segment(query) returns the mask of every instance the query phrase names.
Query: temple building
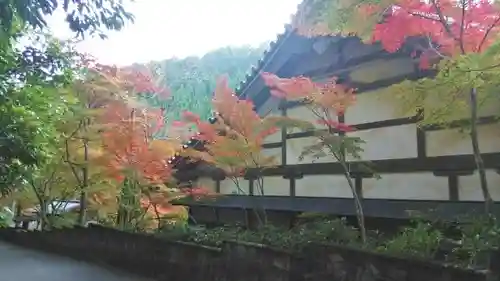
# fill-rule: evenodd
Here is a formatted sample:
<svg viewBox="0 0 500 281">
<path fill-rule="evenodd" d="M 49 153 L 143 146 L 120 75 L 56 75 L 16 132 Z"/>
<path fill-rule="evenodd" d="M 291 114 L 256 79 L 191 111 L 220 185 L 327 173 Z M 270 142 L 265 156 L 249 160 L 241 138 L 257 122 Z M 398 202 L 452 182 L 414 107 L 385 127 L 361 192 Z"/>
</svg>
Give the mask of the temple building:
<svg viewBox="0 0 500 281">
<path fill-rule="evenodd" d="M 433 70 L 420 70 L 418 59 L 412 57 L 416 46 L 410 39 L 397 53 L 388 53 L 378 44 L 365 45 L 356 37 L 327 36 L 308 38 L 299 35 L 287 24 L 284 34 L 280 34 L 236 90 L 239 97 L 252 100 L 260 116 L 281 115 L 313 120 L 314 116 L 298 102 L 284 103 L 272 96 L 262 80 L 260 73 L 269 72 L 285 78 L 303 75 L 319 82 L 336 75 L 345 84 L 356 89 L 357 101 L 346 113 L 342 120 L 357 130 L 347 133 L 359 137 L 366 142 L 363 147 L 362 159 L 370 161 L 380 179 L 359 169 L 355 162 L 351 163 L 351 176 L 354 180 L 358 192 L 362 197 L 366 216 L 376 218 L 408 219 L 412 212 L 432 212 L 443 217 L 454 217 L 460 214 L 483 210 L 483 199 L 469 137 L 459 130 L 468 116 L 460 116 L 446 128 L 431 125 L 420 127 L 416 124 L 423 113 L 402 114 L 399 109 L 400 103 L 393 93 L 383 90 L 389 86 L 404 80 L 415 80 L 433 75 Z M 251 209 L 264 208 L 270 221 L 288 224 L 292 223 L 296 215 L 305 212 L 323 213 L 344 216 L 353 216 L 355 212 L 350 189 L 343 175 L 343 169 L 333 158 L 309 159 L 298 160 L 298 154 L 303 147 L 315 140 L 311 132 L 294 133 L 280 131 L 267 139 L 263 148 L 266 154 L 279 156 L 278 166 L 264 170 L 264 195 L 257 192 L 252 178 L 242 178 L 243 191 L 216 169 L 202 163 L 177 163 L 179 179 L 208 187 L 220 195 L 216 200 L 183 202 L 191 207 L 191 215 L 200 223 L 222 223 L 251 221 Z M 500 200 L 500 125 L 495 117 L 500 110 L 500 103 L 493 102 L 480 109 L 479 132 L 480 146 L 486 168 L 491 195 L 495 201 Z M 500 207 L 495 203 L 494 210 L 500 212 Z"/>
</svg>

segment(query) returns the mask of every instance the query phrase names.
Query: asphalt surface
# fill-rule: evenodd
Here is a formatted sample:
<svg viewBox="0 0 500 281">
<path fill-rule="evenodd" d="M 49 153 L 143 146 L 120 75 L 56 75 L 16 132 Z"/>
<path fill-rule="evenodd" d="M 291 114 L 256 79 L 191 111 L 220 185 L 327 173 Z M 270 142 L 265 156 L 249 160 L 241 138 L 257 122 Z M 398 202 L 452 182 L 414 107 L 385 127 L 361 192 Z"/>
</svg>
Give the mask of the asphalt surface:
<svg viewBox="0 0 500 281">
<path fill-rule="evenodd" d="M 125 273 L 74 260 L 67 258 L 30 250 L 2 242 L 0 242 L 0 280 L 5 281 L 104 281 L 150 281 L 150 280 Z"/>
</svg>

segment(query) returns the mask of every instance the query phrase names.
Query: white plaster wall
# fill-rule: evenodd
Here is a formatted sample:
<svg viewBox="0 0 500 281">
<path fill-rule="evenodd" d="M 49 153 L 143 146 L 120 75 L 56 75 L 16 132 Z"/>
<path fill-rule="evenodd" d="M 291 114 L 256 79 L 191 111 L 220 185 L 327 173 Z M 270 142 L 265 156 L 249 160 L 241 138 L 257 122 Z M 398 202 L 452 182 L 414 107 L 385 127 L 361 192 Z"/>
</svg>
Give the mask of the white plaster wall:
<svg viewBox="0 0 500 281">
<path fill-rule="evenodd" d="M 461 200 L 476 201 L 483 201 L 483 197 L 477 171 L 473 175 L 467 176 L 463 176 L 459 178 L 459 195 Z M 495 171 L 491 170 L 487 170 L 486 173 L 487 179 L 489 186 L 489 190 L 492 197 L 494 201 L 500 201 L 500 187 L 499 189 L 500 181 L 500 175 Z"/>
<path fill-rule="evenodd" d="M 381 179 L 363 179 L 363 194 L 364 198 L 405 199 L 442 200 L 446 200 L 449 198 L 448 181 L 446 177 L 436 177 L 431 173 L 407 173 L 403 174 L 383 174 Z"/>
<path fill-rule="evenodd" d="M 277 132 L 273 134 L 268 136 L 264 139 L 264 143 L 272 143 L 281 142 L 281 130 L 278 130 Z"/>
<path fill-rule="evenodd" d="M 434 116 L 442 116 L 444 111 L 443 121 L 450 121 L 460 119 L 469 118 L 470 114 L 469 103 L 469 96 L 467 92 L 456 95 L 451 95 L 448 93 L 435 92 L 428 95 L 425 101 L 424 108 L 425 112 Z M 486 95 L 480 92 L 478 94 L 478 116 L 481 117 L 494 115 L 498 115 L 500 108 L 500 96 L 496 94 Z M 442 108 L 448 109 L 445 112 Z M 450 110 L 451 107 L 453 111 Z"/>
<path fill-rule="evenodd" d="M 445 129 L 447 130 L 432 131 L 426 132 L 427 148 L 427 156 L 433 156 L 454 155 L 461 154 L 472 154 L 472 147 L 470 137 L 467 131 L 462 131 L 459 129 Z M 479 142 L 480 148 L 482 153 L 500 152 L 500 124 L 489 124 L 487 125 L 482 125 L 478 126 Z"/>
<path fill-rule="evenodd" d="M 345 119 L 348 124 L 356 124 L 373 122 L 399 118 L 412 116 L 416 113 L 410 112 L 403 112 L 398 106 L 398 96 L 394 92 L 388 91 L 385 89 L 380 89 L 376 90 L 361 93 L 356 96 L 356 101 L 354 105 L 348 108 L 345 114 Z"/>
<path fill-rule="evenodd" d="M 276 107 L 271 109 L 268 109 L 267 112 L 260 114 L 262 118 L 271 117 L 278 117 L 282 115 L 282 113 L 277 104 L 279 104 L 276 100 Z M 281 129 L 279 129 L 275 133 L 268 136 L 264 139 L 264 143 L 272 143 L 281 142 L 282 138 L 281 137 Z M 274 105 L 274 101 L 272 104 Z"/>
<path fill-rule="evenodd" d="M 431 173 L 408 173 L 406 174 L 383 174 L 381 179 L 363 179 L 363 193 L 366 198 L 444 200 L 449 199 L 447 177 L 436 177 Z M 417 127 L 413 124 L 352 132 L 348 135 L 360 137 L 366 142 L 362 156 L 363 160 L 375 160 L 417 157 L 416 131 Z M 355 105 L 347 110 L 346 117 L 346 124 L 357 124 L 399 118 L 414 114 L 401 111 L 398 96 L 384 89 L 375 91 L 359 94 Z M 306 176 L 296 182 L 296 196 L 325 197 L 352 197 L 350 190 L 343 176 L 325 175 L 323 176 Z M 431 131 L 426 133 L 427 146 L 427 156 L 433 156 L 467 154 L 471 154 L 472 150 L 468 136 L 457 129 L 447 129 L 438 131 Z M 409 59 L 399 59 L 389 62 L 369 63 L 359 67 L 351 76 L 354 80 L 367 83 L 414 71 L 413 62 Z M 483 153 L 500 152 L 500 124 L 481 125 L 479 129 L 480 139 L 480 146 Z M 314 138 L 287 139 L 287 164 L 334 162 L 332 158 L 315 159 L 307 158 L 300 162 L 296 159 L 303 147 L 314 142 Z M 461 200 L 482 200 L 482 196 L 477 175 L 459 177 L 459 195 Z M 500 200 L 500 176 L 494 171 L 487 171 L 490 187 L 490 191 L 494 199 Z M 288 110 L 288 115 L 293 117 L 312 121 L 316 119 L 304 106 Z M 485 116 L 500 113 L 500 103 L 493 101 L 482 106 L 479 116 Z M 457 115 L 456 119 L 467 117 L 466 113 Z"/>
<path fill-rule="evenodd" d="M 248 195 L 249 189 L 249 181 L 242 178 L 236 178 L 237 185 L 231 178 L 226 178 L 225 180 L 221 181 L 220 188 L 220 193 L 223 194 L 231 194 L 244 195 Z"/>
<path fill-rule="evenodd" d="M 302 138 L 287 139 L 287 145 L 286 149 L 287 157 L 287 164 L 291 165 L 295 164 L 308 163 L 321 163 L 336 162 L 335 158 L 331 156 L 324 150 L 327 155 L 326 157 L 316 158 L 312 156 L 307 156 L 301 161 L 299 161 L 299 157 L 305 146 L 312 145 L 317 142 L 317 138 L 313 137 L 308 137 Z M 324 129 L 325 127 L 316 123 L 317 118 L 307 107 L 303 106 L 298 106 L 287 110 L 287 116 L 289 117 L 311 122 L 316 128 L 320 129 Z M 288 130 L 288 134 L 301 131 L 297 129 L 293 131 Z"/>
<path fill-rule="evenodd" d="M 269 176 L 263 178 L 263 186 L 264 196 L 289 196 L 290 194 L 289 184 L 289 180 L 285 179 L 281 176 Z M 258 183 L 254 182 L 254 196 L 261 196 L 263 191 L 259 188 Z"/>
<path fill-rule="evenodd" d="M 304 176 L 304 178 L 296 180 L 296 196 L 315 197 L 333 197 L 348 198 L 352 198 L 352 193 L 346 180 L 345 177 L 338 175 L 311 175 L 309 176 Z"/>
<path fill-rule="evenodd" d="M 216 183 L 213 179 L 205 177 L 201 178 L 199 178 L 197 182 L 197 187 L 201 187 L 206 189 L 207 191 L 212 192 L 216 192 Z"/>
<path fill-rule="evenodd" d="M 365 130 L 347 133 L 347 136 L 362 138 L 360 139 L 366 142 L 360 145 L 363 149 L 361 153 L 361 160 L 371 160 L 394 159 L 417 157 L 417 143 L 416 136 L 417 128 L 416 124 L 410 124 L 408 125 L 404 125 Z M 347 159 L 353 160 L 351 156 Z"/>
<path fill-rule="evenodd" d="M 317 138 L 313 137 L 308 137 L 306 138 L 302 138 L 288 139 L 287 142 L 286 152 L 287 154 L 287 164 L 289 165 L 309 163 L 323 163 L 336 162 L 336 159 L 324 150 L 326 154 L 326 157 L 316 158 L 312 156 L 307 156 L 301 161 L 299 161 L 299 157 L 306 146 L 312 145 L 317 142 Z"/>
<path fill-rule="evenodd" d="M 281 101 L 282 100 L 271 95 L 269 99 L 260 107 L 258 112 L 259 116 L 264 117 L 272 113 L 277 114 L 278 114 L 279 110 L 279 105 Z"/>
<path fill-rule="evenodd" d="M 316 122 L 318 119 L 307 107 L 303 106 L 298 106 L 296 107 L 287 109 L 287 116 L 291 118 L 297 119 L 310 122 L 317 128 L 324 128 L 324 126 L 320 125 Z M 289 128 L 288 133 L 300 132 L 299 131 L 301 130 L 295 128 L 293 132 Z"/>
<path fill-rule="evenodd" d="M 408 57 L 409 58 L 397 58 L 388 60 L 384 59 L 375 60 L 373 61 L 360 64 L 354 67 L 350 74 L 351 79 L 354 81 L 369 83 L 393 77 L 411 73 L 415 71 L 415 63 L 412 59 Z"/>
<path fill-rule="evenodd" d="M 274 162 L 268 166 L 273 166 L 280 165 L 282 164 L 281 159 L 281 148 L 264 148 L 266 149 L 262 149 L 262 154 L 267 157 L 272 157 L 274 158 Z"/>
</svg>

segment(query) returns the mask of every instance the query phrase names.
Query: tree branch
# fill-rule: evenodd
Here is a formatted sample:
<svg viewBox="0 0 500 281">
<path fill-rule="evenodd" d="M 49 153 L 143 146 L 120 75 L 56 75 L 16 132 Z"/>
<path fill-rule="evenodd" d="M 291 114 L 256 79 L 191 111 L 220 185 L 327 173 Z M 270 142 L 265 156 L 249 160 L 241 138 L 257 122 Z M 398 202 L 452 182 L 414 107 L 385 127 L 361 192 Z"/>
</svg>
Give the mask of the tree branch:
<svg viewBox="0 0 500 281">
<path fill-rule="evenodd" d="M 70 163 L 69 156 L 70 156 L 69 149 L 69 145 L 68 140 L 65 140 L 65 147 L 66 161 L 68 164 L 79 186 L 82 186 L 82 181 L 79 176 L 77 170 L 76 172 L 75 166 L 71 161 Z"/>
<path fill-rule="evenodd" d="M 500 14 L 495 21 L 489 26 L 485 33 L 485 34 L 479 44 L 478 47 L 477 51 L 480 52 L 488 37 L 490 33 L 493 29 L 494 28 L 500 23 Z"/>
<path fill-rule="evenodd" d="M 430 0 L 433 6 L 436 10 L 436 12 L 439 18 L 439 20 L 450 37 L 454 40 L 460 45 L 462 53 L 465 54 L 465 50 L 462 43 L 453 33 L 442 12 L 440 8 L 437 3 L 437 0 Z"/>
<path fill-rule="evenodd" d="M 463 43 L 463 38 L 465 26 L 466 5 L 466 0 L 460 0 L 460 1 L 462 5 L 462 13 L 460 29 L 459 42 L 460 40 L 460 47 L 463 53 L 465 53 L 465 49 Z"/>
</svg>

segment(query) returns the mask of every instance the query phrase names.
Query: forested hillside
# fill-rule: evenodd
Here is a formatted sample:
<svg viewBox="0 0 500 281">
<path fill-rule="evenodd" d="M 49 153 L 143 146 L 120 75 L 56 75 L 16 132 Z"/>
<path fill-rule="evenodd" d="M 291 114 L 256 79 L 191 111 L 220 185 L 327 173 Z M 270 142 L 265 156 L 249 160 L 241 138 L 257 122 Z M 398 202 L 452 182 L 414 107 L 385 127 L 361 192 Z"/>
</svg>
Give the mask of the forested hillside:
<svg viewBox="0 0 500 281">
<path fill-rule="evenodd" d="M 257 48 L 253 48 L 249 46 L 237 47 L 227 47 L 218 49 L 208 53 L 202 57 L 189 57 L 181 59 L 176 58 L 168 59 L 163 61 L 150 63 L 149 67 L 155 70 L 160 76 L 162 85 L 168 87 L 171 91 L 171 98 L 168 100 L 162 100 L 156 97 L 144 96 L 148 104 L 158 107 L 164 107 L 167 120 L 170 122 L 173 120 L 178 120 L 182 111 L 186 110 L 194 112 L 198 114 L 203 118 L 208 118 L 211 113 L 211 104 L 210 102 L 217 78 L 222 75 L 228 74 L 229 83 L 231 87 L 236 87 L 244 78 L 252 65 L 256 64 L 263 54 L 267 44 L 263 44 Z"/>
</svg>

